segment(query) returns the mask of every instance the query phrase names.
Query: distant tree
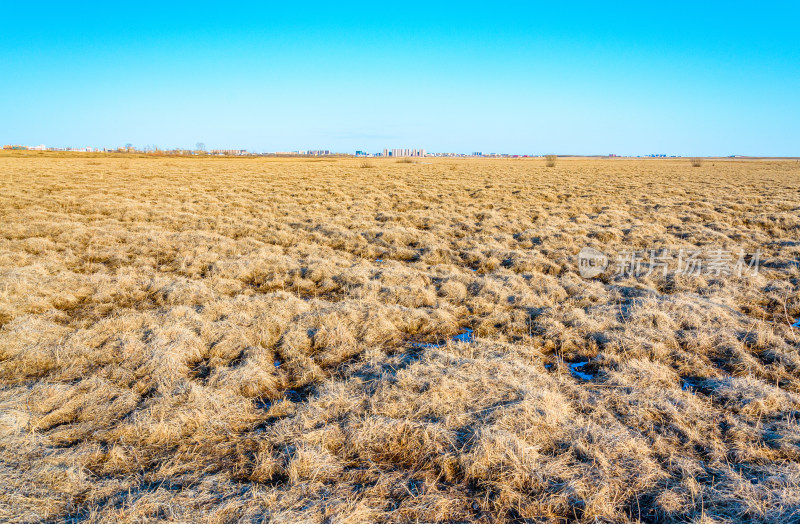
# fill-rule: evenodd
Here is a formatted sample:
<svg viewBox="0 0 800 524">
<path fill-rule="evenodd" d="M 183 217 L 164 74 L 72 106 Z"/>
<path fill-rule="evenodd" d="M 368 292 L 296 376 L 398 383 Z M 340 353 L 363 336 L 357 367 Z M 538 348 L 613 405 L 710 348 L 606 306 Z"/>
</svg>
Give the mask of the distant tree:
<svg viewBox="0 0 800 524">
<path fill-rule="evenodd" d="M 206 151 L 206 147 L 204 143 L 203 142 L 199 142 L 197 143 L 196 144 L 196 150 L 199 151 L 204 152 Z"/>
<path fill-rule="evenodd" d="M 125 149 L 127 152 L 131 152 L 133 148 L 133 145 L 129 143 L 126 143 L 125 145 Z"/>
</svg>

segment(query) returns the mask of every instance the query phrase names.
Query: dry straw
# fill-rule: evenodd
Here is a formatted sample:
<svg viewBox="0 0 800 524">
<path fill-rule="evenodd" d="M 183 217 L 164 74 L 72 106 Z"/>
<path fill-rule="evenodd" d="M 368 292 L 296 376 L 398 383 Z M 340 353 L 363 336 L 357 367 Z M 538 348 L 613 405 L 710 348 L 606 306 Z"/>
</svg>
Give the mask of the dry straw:
<svg viewBox="0 0 800 524">
<path fill-rule="evenodd" d="M 712 522 L 796 522 L 800 499 L 799 359 L 788 319 L 800 318 L 797 254 L 799 172 L 794 161 L 719 162 L 713 173 L 686 170 L 686 159 L 604 161 L 600 159 L 559 159 L 570 175 L 551 169 L 530 178 L 539 159 L 434 159 L 421 171 L 382 161 L 364 172 L 353 159 L 230 158 L 58 154 L 0 153 L 0 477 L 0 520 L 19 522 L 269 521 L 282 522 Z M 761 250 L 769 265 L 755 278 L 704 274 L 679 279 L 657 270 L 645 276 L 581 279 L 574 257 L 587 245 L 612 255 L 625 250 L 715 246 L 723 249 Z M 474 329 L 475 341 L 453 341 L 465 326 Z"/>
</svg>

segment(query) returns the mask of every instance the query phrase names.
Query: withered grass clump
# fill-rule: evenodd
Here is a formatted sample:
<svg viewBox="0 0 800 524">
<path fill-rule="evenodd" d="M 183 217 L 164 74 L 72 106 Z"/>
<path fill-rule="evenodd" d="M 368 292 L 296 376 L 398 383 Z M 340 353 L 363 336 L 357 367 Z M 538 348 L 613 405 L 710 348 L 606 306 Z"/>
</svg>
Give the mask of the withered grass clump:
<svg viewBox="0 0 800 524">
<path fill-rule="evenodd" d="M 557 155 L 550 154 L 545 156 L 545 159 L 546 167 L 555 167 L 557 158 Z"/>
<path fill-rule="evenodd" d="M 703 159 L 698 157 L 694 157 L 696 158 L 691 158 L 691 163 L 692 167 L 701 167 L 703 164 Z"/>
<path fill-rule="evenodd" d="M 0 152 L 0 521 L 180 522 L 796 522 L 800 511 L 800 333 L 789 326 L 800 316 L 799 169 L 794 161 L 716 160 L 714 174 L 693 170 L 683 159 L 645 160 L 560 159 L 559 169 L 530 177 L 539 159 L 430 161 L 411 171 L 392 162 L 361 172 L 357 159 L 179 158 Z M 616 254 L 629 250 L 700 248 L 761 254 L 761 271 L 754 278 L 721 273 L 676 277 L 658 270 L 638 278 L 615 274 Z M 607 253 L 611 266 L 600 278 L 585 280 L 577 274 L 576 255 L 585 245 Z M 452 340 L 466 328 L 473 329 L 474 342 Z"/>
</svg>

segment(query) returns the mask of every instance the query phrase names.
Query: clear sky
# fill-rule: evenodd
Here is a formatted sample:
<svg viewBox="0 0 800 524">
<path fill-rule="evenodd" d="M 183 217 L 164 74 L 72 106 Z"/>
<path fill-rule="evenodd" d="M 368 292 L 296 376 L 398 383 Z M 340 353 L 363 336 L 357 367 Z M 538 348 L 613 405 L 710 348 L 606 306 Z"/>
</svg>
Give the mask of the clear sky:
<svg viewBox="0 0 800 524">
<path fill-rule="evenodd" d="M 202 141 L 210 148 L 244 148 L 257 151 L 324 149 L 347 152 L 398 147 L 425 148 L 429 151 L 585 154 L 800 155 L 800 2 L 504 2 L 278 3 L 192 2 L 179 6 L 162 3 L 81 2 L 0 3 L 0 142 L 29 145 L 114 147 L 130 143 L 137 146 L 190 147 Z"/>
</svg>

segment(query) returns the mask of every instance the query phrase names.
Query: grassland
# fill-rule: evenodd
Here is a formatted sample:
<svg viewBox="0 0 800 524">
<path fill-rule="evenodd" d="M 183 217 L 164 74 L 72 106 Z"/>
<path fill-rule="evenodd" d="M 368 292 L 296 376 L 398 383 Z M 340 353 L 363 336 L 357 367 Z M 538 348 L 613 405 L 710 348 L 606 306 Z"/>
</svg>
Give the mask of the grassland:
<svg viewBox="0 0 800 524">
<path fill-rule="evenodd" d="M 416 163 L 346 159 L 160 158 L 20 153 L 0 153 L 0 520 L 94 522 L 190 521 L 355 522 L 797 522 L 800 518 L 800 330 L 789 326 L 800 314 L 800 167 L 796 161 L 706 160 L 696 168 L 688 160 L 560 159 L 550 168 L 542 160 L 434 160 Z M 758 276 L 712 274 L 579 277 L 575 257 L 585 245 L 613 254 L 632 249 L 709 247 L 762 254 Z M 586 362 L 587 380 L 571 372 L 570 363 Z M 465 328 L 473 329 L 475 341 L 452 341 Z"/>
</svg>

